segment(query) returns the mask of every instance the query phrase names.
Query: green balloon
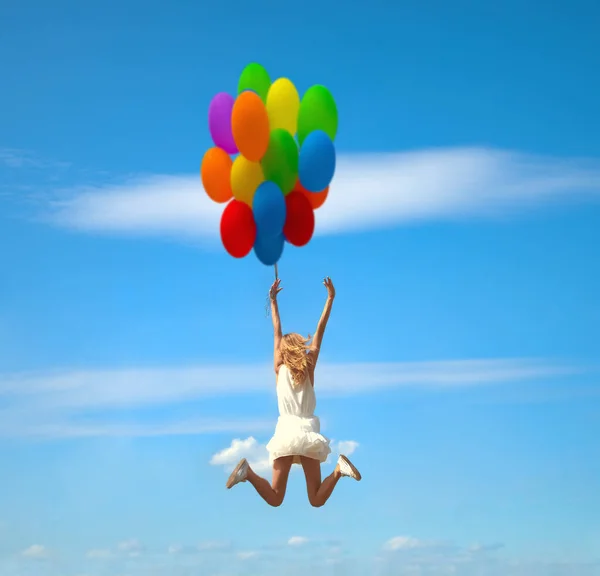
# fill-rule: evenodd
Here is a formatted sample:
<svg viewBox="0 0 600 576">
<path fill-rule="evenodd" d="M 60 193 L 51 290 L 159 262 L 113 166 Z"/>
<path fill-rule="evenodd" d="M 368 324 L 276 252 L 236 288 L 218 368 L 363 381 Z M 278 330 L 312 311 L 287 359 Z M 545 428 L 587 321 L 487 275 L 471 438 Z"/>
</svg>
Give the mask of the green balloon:
<svg viewBox="0 0 600 576">
<path fill-rule="evenodd" d="M 307 135 L 314 130 L 323 130 L 333 141 L 337 133 L 338 123 L 338 113 L 335 101 L 331 93 L 326 87 L 319 85 L 314 85 L 306 91 L 301 101 L 298 117 L 298 125 L 297 132 L 299 144 L 302 144 Z"/>
<path fill-rule="evenodd" d="M 270 138 L 268 148 L 261 162 L 265 179 L 272 181 L 279 185 L 285 195 L 289 194 L 295 186 L 298 176 L 298 168 L 299 160 L 298 147 L 292 135 L 287 131 L 283 129 L 276 129 L 270 132 Z"/>
<path fill-rule="evenodd" d="M 244 69 L 241 74 L 238 84 L 238 94 L 246 90 L 251 90 L 257 93 L 264 102 L 266 101 L 267 94 L 271 85 L 271 81 L 268 73 L 262 65 L 255 63 L 249 63 Z"/>
</svg>

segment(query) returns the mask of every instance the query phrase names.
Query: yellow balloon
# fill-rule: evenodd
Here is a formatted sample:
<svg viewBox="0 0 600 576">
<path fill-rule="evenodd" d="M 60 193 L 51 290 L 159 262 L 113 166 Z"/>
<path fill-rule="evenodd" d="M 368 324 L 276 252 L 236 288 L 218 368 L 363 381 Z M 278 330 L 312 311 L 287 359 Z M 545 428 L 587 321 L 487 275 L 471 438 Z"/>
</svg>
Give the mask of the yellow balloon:
<svg viewBox="0 0 600 576">
<path fill-rule="evenodd" d="M 296 88 L 292 82 L 286 78 L 280 78 L 271 85 L 267 94 L 266 105 L 271 130 L 278 129 L 284 129 L 294 136 L 297 129 L 298 114 L 300 106 L 300 99 Z"/>
<path fill-rule="evenodd" d="M 247 204 L 252 207 L 253 197 L 259 185 L 265 180 L 260 163 L 250 161 L 241 154 L 235 160 L 231 169 L 231 187 L 234 198 Z"/>
</svg>

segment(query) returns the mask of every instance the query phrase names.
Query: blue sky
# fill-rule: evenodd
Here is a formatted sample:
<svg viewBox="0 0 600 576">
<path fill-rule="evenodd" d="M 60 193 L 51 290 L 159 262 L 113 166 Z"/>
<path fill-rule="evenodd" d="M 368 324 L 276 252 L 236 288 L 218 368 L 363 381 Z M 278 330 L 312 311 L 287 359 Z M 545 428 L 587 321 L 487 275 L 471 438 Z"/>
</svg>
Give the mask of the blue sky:
<svg viewBox="0 0 600 576">
<path fill-rule="evenodd" d="M 440 2 L 303 3 L 87 2 L 0 2 L 0 8 L 0 316 L 0 574 L 8 576 L 99 576 L 285 574 L 456 574 L 460 576 L 584 576 L 600 574 L 600 387 L 598 383 L 600 348 L 600 218 L 599 9 L 594 2 Z M 226 492 L 226 472 L 242 454 L 261 467 L 277 412 L 271 370 L 271 326 L 263 305 L 274 273 L 251 256 L 239 262 L 226 255 L 217 240 L 220 208 L 210 202 L 200 186 L 199 161 L 210 143 L 206 109 L 216 91 L 234 91 L 242 67 L 253 60 L 264 64 L 273 78 L 288 76 L 302 92 L 315 82 L 329 86 L 339 105 L 338 168 L 327 203 L 316 213 L 317 233 L 307 248 L 286 250 L 280 264 L 283 329 L 313 332 L 325 298 L 321 277 L 331 275 L 338 292 L 317 377 L 318 413 L 336 451 L 349 451 L 365 479 L 359 484 L 343 480 L 324 509 L 309 508 L 301 473 L 292 474 L 284 507 L 270 510 L 246 484 Z"/>
</svg>

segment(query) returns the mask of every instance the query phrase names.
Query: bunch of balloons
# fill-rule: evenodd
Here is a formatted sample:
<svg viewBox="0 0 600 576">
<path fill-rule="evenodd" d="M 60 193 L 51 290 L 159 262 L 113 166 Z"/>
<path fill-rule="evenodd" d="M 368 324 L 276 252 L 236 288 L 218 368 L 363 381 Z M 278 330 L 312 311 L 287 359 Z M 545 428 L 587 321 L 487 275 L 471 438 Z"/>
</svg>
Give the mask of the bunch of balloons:
<svg viewBox="0 0 600 576">
<path fill-rule="evenodd" d="M 239 79 L 236 99 L 228 93 L 218 93 L 211 101 L 208 114 L 209 128 L 214 144 L 204 155 L 201 166 L 201 178 L 205 191 L 214 202 L 227 203 L 221 218 L 220 231 L 224 248 L 232 257 L 243 258 L 253 249 L 258 259 L 267 266 L 276 264 L 282 255 L 286 241 L 295 246 L 304 246 L 311 240 L 315 226 L 314 211 L 325 202 L 335 170 L 336 156 L 333 141 L 337 133 L 338 115 L 334 99 L 328 89 L 320 85 L 310 87 L 301 99 L 293 83 L 288 78 L 280 78 L 272 83 L 266 68 L 253 62 L 245 67 Z"/>
</svg>

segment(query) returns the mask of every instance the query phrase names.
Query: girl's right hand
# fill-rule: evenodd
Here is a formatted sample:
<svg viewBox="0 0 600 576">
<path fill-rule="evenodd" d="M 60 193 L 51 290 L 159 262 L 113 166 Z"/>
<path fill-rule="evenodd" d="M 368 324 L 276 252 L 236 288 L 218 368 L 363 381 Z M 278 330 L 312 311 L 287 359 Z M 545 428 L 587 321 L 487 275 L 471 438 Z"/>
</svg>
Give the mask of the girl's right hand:
<svg viewBox="0 0 600 576">
<path fill-rule="evenodd" d="M 271 287 L 269 292 L 269 296 L 271 300 L 272 301 L 276 301 L 277 297 L 277 295 L 282 289 L 280 286 L 280 280 L 279 278 L 275 280 L 275 281 Z"/>
<path fill-rule="evenodd" d="M 335 295 L 335 289 L 330 277 L 326 277 L 323 282 L 323 283 L 327 289 L 329 299 L 334 299 Z"/>
</svg>

